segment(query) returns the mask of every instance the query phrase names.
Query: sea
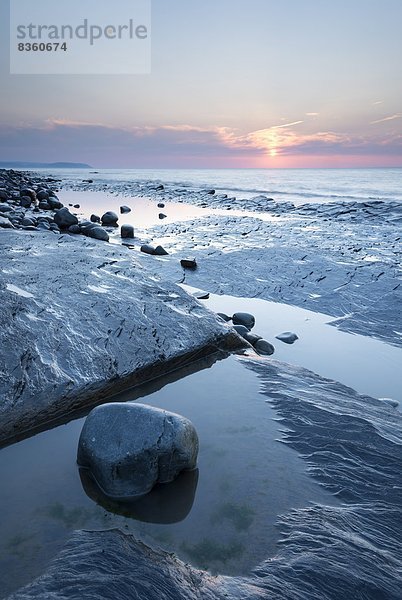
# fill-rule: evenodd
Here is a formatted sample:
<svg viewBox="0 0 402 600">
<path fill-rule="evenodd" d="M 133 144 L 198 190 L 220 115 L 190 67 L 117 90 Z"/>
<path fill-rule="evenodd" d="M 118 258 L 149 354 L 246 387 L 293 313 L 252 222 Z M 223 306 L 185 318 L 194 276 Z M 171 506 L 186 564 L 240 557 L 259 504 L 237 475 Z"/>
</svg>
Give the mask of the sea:
<svg viewBox="0 0 402 600">
<path fill-rule="evenodd" d="M 38 170 L 72 181 L 79 182 L 85 179 L 91 179 L 96 183 L 104 183 L 108 184 L 130 182 L 144 184 L 149 182 L 162 183 L 167 188 L 178 188 L 189 191 L 207 189 L 214 189 L 218 192 L 241 198 L 248 198 L 260 194 L 272 197 L 277 201 L 289 201 L 297 205 L 309 202 L 316 203 L 351 201 L 395 201 L 402 202 L 402 168 L 337 169 L 158 169 L 79 169 Z"/>
</svg>

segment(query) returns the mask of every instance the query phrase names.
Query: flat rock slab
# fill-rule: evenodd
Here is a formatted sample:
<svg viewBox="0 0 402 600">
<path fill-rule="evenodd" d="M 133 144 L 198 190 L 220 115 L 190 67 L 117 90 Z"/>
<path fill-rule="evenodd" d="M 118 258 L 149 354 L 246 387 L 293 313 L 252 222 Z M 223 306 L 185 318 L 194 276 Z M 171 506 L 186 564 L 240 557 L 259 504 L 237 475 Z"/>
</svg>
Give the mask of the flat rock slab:
<svg viewBox="0 0 402 600">
<path fill-rule="evenodd" d="M 130 253 L 127 249 L 80 237 L 34 232 L 1 231 L 0 303 L 1 307 L 0 344 L 3 362 L 0 372 L 0 442 L 13 439 L 56 418 L 61 418 L 83 407 L 99 404 L 112 394 L 160 375 L 189 361 L 191 357 L 208 353 L 218 348 L 231 349 L 240 347 L 241 341 L 232 331 L 192 297 L 174 284 L 163 282 L 148 272 L 144 265 L 146 256 Z"/>
<path fill-rule="evenodd" d="M 55 600 L 90 600 L 105 598 L 112 600 L 197 600 L 222 600 L 230 598 L 256 600 L 266 597 L 262 590 L 252 583 L 240 578 L 227 578 L 211 575 L 185 564 L 170 554 L 160 551 L 154 551 L 130 535 L 126 535 L 117 530 L 99 532 L 76 531 L 69 542 L 44 575 L 36 580 L 30 585 L 10 596 L 8 600 L 50 599 Z"/>
</svg>

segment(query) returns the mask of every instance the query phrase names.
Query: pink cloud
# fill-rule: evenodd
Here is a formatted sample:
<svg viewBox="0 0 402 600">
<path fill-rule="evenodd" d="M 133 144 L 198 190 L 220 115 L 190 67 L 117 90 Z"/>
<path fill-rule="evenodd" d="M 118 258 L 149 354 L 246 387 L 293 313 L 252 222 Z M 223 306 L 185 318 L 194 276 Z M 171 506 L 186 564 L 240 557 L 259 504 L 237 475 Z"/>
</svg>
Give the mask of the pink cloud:
<svg viewBox="0 0 402 600">
<path fill-rule="evenodd" d="M 15 127 L 6 126 L 0 127 L 0 160 L 17 160 L 43 162 L 62 161 L 85 162 L 101 167 L 243 167 L 263 167 L 310 166 L 369 165 L 374 166 L 402 164 L 402 135 L 356 135 L 332 131 L 304 132 L 300 126 L 304 121 L 295 121 L 245 133 L 226 127 L 199 127 L 186 124 L 123 128 L 110 127 L 106 124 L 78 122 L 60 118 L 46 120 L 40 127 L 27 126 Z"/>
</svg>

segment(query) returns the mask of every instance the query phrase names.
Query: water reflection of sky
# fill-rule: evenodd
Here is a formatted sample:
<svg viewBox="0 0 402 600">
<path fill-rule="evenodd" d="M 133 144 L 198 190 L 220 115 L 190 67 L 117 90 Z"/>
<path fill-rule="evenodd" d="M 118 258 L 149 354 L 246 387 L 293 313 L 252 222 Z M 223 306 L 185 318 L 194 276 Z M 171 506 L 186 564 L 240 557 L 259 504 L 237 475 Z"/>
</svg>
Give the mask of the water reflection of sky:
<svg viewBox="0 0 402 600">
<path fill-rule="evenodd" d="M 402 349 L 369 337 L 344 332 L 328 324 L 335 319 L 328 315 L 317 313 L 296 307 L 254 298 L 238 298 L 230 296 L 212 294 L 203 304 L 216 312 L 222 312 L 231 315 L 237 311 L 250 312 L 256 317 L 256 324 L 253 331 L 274 344 L 276 350 L 274 358 L 292 364 L 305 367 L 320 375 L 348 385 L 360 393 L 379 398 L 388 397 L 399 400 L 402 405 L 402 378 L 400 370 L 402 363 Z M 276 335 L 289 330 L 294 331 L 300 338 L 292 346 L 275 339 Z M 190 286 L 182 286 L 189 291 L 195 291 Z"/>
<path fill-rule="evenodd" d="M 294 507 L 306 506 L 310 501 L 334 503 L 334 499 L 307 476 L 303 462 L 293 450 L 276 441 L 281 435 L 274 411 L 259 393 L 260 383 L 255 373 L 245 368 L 238 359 L 232 357 L 170 384 L 141 398 L 141 402 L 169 409 L 190 418 L 195 425 L 200 439 L 200 448 L 198 481 L 181 481 L 181 510 L 159 511 L 160 496 L 154 494 L 148 505 L 116 509 L 115 515 L 86 480 L 84 491 L 75 461 L 78 440 L 83 420 L 78 420 L 41 434 L 0 451 L 0 476 L 4 484 L 0 500 L 0 566 L 2 586 L 1 592 L 9 591 L 29 581 L 43 570 L 50 558 L 58 552 L 71 531 L 77 528 L 91 528 L 120 527 L 133 532 L 147 543 L 175 552 L 186 561 L 222 573 L 246 573 L 262 560 L 275 553 L 278 534 L 275 524 L 278 515 Z M 176 502 L 176 491 L 168 491 L 164 501 Z M 128 400 L 134 395 L 128 391 L 121 399 Z"/>
</svg>

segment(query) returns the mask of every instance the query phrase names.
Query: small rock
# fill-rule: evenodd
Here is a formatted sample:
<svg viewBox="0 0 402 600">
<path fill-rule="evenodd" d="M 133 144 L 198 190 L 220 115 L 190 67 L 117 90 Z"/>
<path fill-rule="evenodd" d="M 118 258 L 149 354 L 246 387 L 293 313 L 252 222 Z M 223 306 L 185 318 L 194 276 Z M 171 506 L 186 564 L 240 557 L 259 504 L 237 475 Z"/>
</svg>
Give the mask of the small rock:
<svg viewBox="0 0 402 600">
<path fill-rule="evenodd" d="M 37 227 L 39 229 L 45 230 L 49 230 L 50 229 L 50 225 L 47 221 L 43 220 L 42 220 L 38 222 Z"/>
<path fill-rule="evenodd" d="M 153 254 L 157 256 L 161 256 L 168 255 L 168 252 L 160 245 L 158 245 L 154 250 Z"/>
<path fill-rule="evenodd" d="M 66 229 L 72 225 L 78 224 L 78 220 L 76 216 L 70 213 L 69 208 L 61 208 L 55 212 L 54 220 L 60 229 Z"/>
<path fill-rule="evenodd" d="M 256 343 L 260 340 L 262 339 L 262 337 L 258 335 L 249 332 L 243 336 L 246 341 L 247 341 L 255 347 Z"/>
<path fill-rule="evenodd" d="M 120 207 L 120 213 L 122 214 L 126 214 L 131 212 L 131 208 L 125 205 L 121 206 Z"/>
<path fill-rule="evenodd" d="M 386 397 L 382 398 L 379 398 L 380 401 L 384 403 L 393 408 L 397 408 L 399 405 L 399 401 L 395 399 Z"/>
<path fill-rule="evenodd" d="M 237 333 L 243 337 L 249 333 L 249 332 L 248 328 L 243 325 L 237 324 L 238 325 L 234 325 L 234 329 L 238 332 Z"/>
<path fill-rule="evenodd" d="M 112 211 L 108 211 L 101 217 L 101 221 L 103 225 L 116 226 L 117 228 L 118 215 Z"/>
<path fill-rule="evenodd" d="M 79 234 L 81 233 L 81 229 L 80 225 L 76 224 L 75 224 L 68 227 L 68 232 L 72 233 L 73 234 Z"/>
<path fill-rule="evenodd" d="M 97 215 L 93 214 L 90 217 L 90 221 L 94 223 L 99 223 L 101 222 L 101 218 Z"/>
<path fill-rule="evenodd" d="M 0 213 L 5 213 L 10 212 L 14 209 L 9 205 L 4 203 L 0 203 Z"/>
<path fill-rule="evenodd" d="M 199 445 L 197 433 L 192 423 L 184 417 L 158 408 L 136 403 L 112 403 L 99 406 L 91 411 L 84 424 L 79 440 L 77 461 L 80 466 L 88 468 L 98 485 L 111 498 L 128 499 L 147 494 L 158 483 L 168 483 L 174 480 L 182 471 L 195 469 Z"/>
<path fill-rule="evenodd" d="M 141 246 L 140 251 L 147 254 L 152 255 L 154 254 L 155 250 L 156 249 L 152 246 L 148 244 L 146 244 Z"/>
<path fill-rule="evenodd" d="M 74 207 L 75 209 L 79 209 L 80 208 L 80 204 L 75 204 Z"/>
<path fill-rule="evenodd" d="M 51 209 L 52 210 L 58 210 L 62 208 L 63 208 L 63 204 L 59 201 L 57 197 L 53 196 L 49 196 L 47 202 Z"/>
<path fill-rule="evenodd" d="M 158 203 L 157 207 L 162 209 L 165 208 L 165 204 L 163 203 Z"/>
<path fill-rule="evenodd" d="M 130 225 L 122 225 L 121 228 L 121 237 L 124 238 L 134 238 L 134 227 Z"/>
<path fill-rule="evenodd" d="M 39 202 L 39 209 L 42 210 L 51 210 L 51 208 L 50 204 L 46 201 L 43 201 Z"/>
<path fill-rule="evenodd" d="M 20 190 L 20 197 L 29 196 L 34 203 L 36 200 L 36 194 L 34 190 L 30 188 L 24 188 Z"/>
<path fill-rule="evenodd" d="M 254 327 L 255 323 L 255 317 L 252 315 L 248 313 L 247 313 L 240 312 L 236 313 L 232 316 L 232 320 L 234 325 L 242 325 L 246 327 L 246 328 L 250 330 Z"/>
<path fill-rule="evenodd" d="M 295 333 L 291 332 L 284 332 L 284 333 L 277 335 L 276 338 L 277 339 L 287 344 L 292 344 L 297 340 L 299 339 L 297 335 Z"/>
<path fill-rule="evenodd" d="M 209 299 L 211 293 L 203 291 L 199 290 L 200 291 L 193 292 L 193 294 L 192 294 L 196 299 L 201 300 L 205 300 Z"/>
<path fill-rule="evenodd" d="M 6 217 L 4 217 L 0 215 L 0 227 L 5 228 L 14 228 L 14 226 L 10 220 Z"/>
<path fill-rule="evenodd" d="M 274 346 L 267 341 L 263 339 L 259 339 L 255 344 L 254 347 L 257 351 L 258 353 L 262 355 L 266 355 L 270 356 L 270 355 L 274 354 L 275 350 Z"/>
<path fill-rule="evenodd" d="M 24 208 L 30 208 L 32 203 L 32 200 L 30 196 L 22 196 L 20 199 L 20 206 Z"/>
<path fill-rule="evenodd" d="M 27 217 L 24 217 L 21 224 L 25 227 L 31 226 L 35 226 L 36 224 L 36 223 L 35 219 Z"/>
<path fill-rule="evenodd" d="M 196 259 L 182 259 L 180 262 L 181 266 L 186 269 L 190 269 L 194 270 L 197 268 L 197 264 Z"/>
<path fill-rule="evenodd" d="M 166 217 L 168 216 L 163 213 L 159 213 L 159 219 L 164 220 L 162 219 L 168 218 Z"/>
<path fill-rule="evenodd" d="M 95 225 L 97 226 L 90 228 L 87 229 L 86 234 L 88 237 L 107 242 L 109 241 L 109 236 L 107 232 L 103 227 Z"/>
<path fill-rule="evenodd" d="M 98 226 L 98 223 L 86 220 L 84 220 L 79 223 L 82 232 L 85 234 L 86 231 L 95 227 Z"/>
<path fill-rule="evenodd" d="M 226 313 L 220 313 L 220 312 L 216 314 L 224 321 L 227 322 L 231 321 L 231 317 L 225 314 Z"/>
<path fill-rule="evenodd" d="M 37 198 L 39 201 L 44 200 L 46 200 L 46 202 L 49 198 L 49 193 L 45 190 L 39 190 L 37 193 Z"/>
<path fill-rule="evenodd" d="M 0 200 L 8 200 L 8 195 L 6 191 L 4 190 L 0 190 Z"/>
</svg>

